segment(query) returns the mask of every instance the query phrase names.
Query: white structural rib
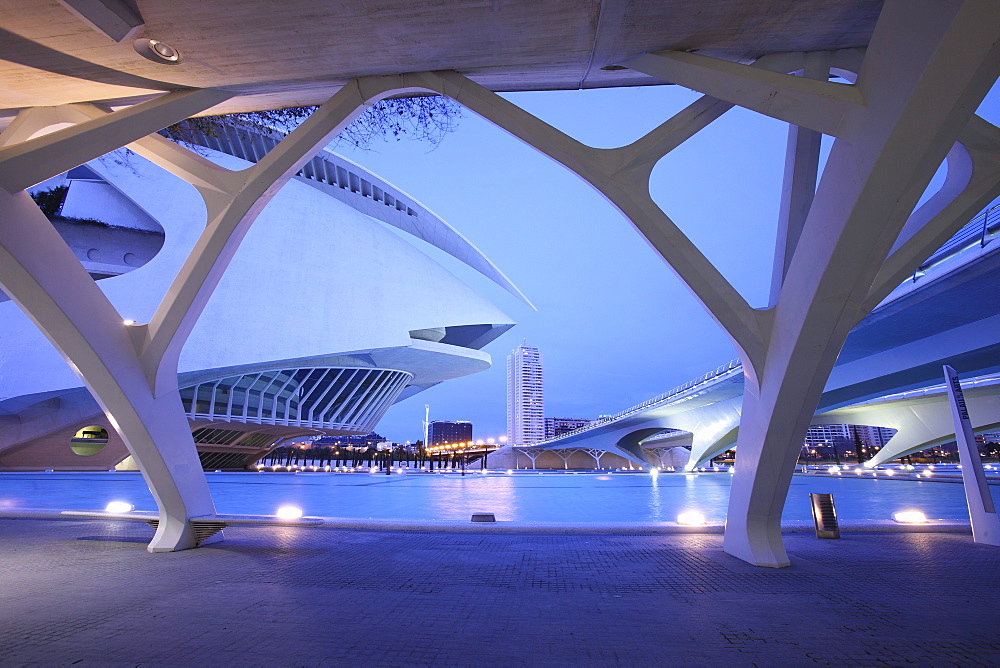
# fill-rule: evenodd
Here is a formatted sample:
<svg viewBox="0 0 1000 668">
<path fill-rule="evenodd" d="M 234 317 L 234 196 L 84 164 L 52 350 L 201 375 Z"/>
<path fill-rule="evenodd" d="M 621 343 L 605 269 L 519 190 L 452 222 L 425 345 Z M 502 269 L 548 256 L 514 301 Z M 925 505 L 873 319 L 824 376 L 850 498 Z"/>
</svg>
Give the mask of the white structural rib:
<svg viewBox="0 0 1000 668">
<path fill-rule="evenodd" d="M 534 305 L 488 257 L 462 234 L 415 198 L 348 159 L 329 151 L 322 151 L 307 163 L 295 178 L 351 206 L 361 212 L 427 242 L 482 274 L 534 309 Z M 220 130 L 214 137 L 198 132 L 192 133 L 192 140 L 208 148 L 256 163 L 280 141 L 280 137 L 267 136 L 252 130 L 234 127 Z"/>
</svg>

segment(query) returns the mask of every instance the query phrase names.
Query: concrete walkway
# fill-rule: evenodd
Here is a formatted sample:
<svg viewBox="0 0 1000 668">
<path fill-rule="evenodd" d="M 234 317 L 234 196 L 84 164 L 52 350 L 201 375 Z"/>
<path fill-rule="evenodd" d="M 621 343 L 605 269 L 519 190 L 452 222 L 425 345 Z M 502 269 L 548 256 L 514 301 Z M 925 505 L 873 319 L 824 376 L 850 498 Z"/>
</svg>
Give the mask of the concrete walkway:
<svg viewBox="0 0 1000 668">
<path fill-rule="evenodd" d="M 840 540 L 819 540 L 805 533 L 785 536 L 793 567 L 778 571 L 754 568 L 721 552 L 721 535 L 576 535 L 377 532 L 275 527 L 226 529 L 226 541 L 189 552 L 152 555 L 143 550 L 152 530 L 136 522 L 0 520 L 0 664 L 241 665 L 807 665 L 945 665 L 1000 664 L 1000 549 L 976 545 L 967 534 L 847 534 Z"/>
</svg>

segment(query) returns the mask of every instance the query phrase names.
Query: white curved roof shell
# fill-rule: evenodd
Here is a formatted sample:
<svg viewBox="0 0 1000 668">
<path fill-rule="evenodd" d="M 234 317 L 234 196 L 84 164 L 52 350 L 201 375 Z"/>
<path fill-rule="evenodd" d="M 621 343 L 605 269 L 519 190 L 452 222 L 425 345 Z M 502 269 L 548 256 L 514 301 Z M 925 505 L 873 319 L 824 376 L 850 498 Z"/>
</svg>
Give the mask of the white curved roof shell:
<svg viewBox="0 0 1000 668">
<path fill-rule="evenodd" d="M 422 252 L 366 215 L 296 179 L 281 190 L 255 221 L 186 344 L 180 360 L 180 373 L 350 353 L 368 354 L 375 363 L 414 372 L 412 384 L 424 386 L 489 367 L 489 355 L 470 348 L 411 339 L 412 330 L 474 325 L 513 326 L 510 318 Z M 124 319 L 147 322 L 195 243 L 204 224 L 205 208 L 194 188 L 134 155 L 124 162 L 107 157 L 90 164 L 91 168 L 157 221 L 165 231 L 164 248 L 147 264 L 129 273 L 98 281 Z M 0 304 L 0 399 L 79 386 L 79 380 L 16 305 L 9 301 Z M 237 159 L 221 155 L 220 162 L 238 168 Z"/>
</svg>

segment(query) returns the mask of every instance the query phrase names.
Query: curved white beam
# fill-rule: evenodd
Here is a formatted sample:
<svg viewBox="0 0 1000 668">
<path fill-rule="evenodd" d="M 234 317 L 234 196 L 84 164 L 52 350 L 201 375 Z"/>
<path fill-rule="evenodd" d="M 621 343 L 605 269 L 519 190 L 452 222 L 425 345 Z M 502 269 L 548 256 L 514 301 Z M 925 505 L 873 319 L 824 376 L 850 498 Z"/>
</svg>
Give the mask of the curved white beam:
<svg viewBox="0 0 1000 668">
<path fill-rule="evenodd" d="M 874 467 L 955 438 L 955 430 L 944 386 L 940 385 L 922 390 L 887 396 L 876 400 L 819 414 L 813 418 L 812 424 L 854 424 L 878 426 L 896 429 L 897 433 L 866 463 L 865 467 Z M 976 430 L 988 430 L 1000 426 L 1000 379 L 994 377 L 965 381 L 963 389 Z"/>
<path fill-rule="evenodd" d="M 520 290 L 486 255 L 457 230 L 414 197 L 350 160 L 325 149 L 312 158 L 295 178 L 351 206 L 365 214 L 414 236 L 442 250 L 485 276 L 535 310 L 534 306 Z M 252 130 L 224 127 L 211 136 L 194 131 L 191 141 L 206 147 L 255 163 L 268 151 L 278 144 L 280 137 L 265 135 Z"/>
</svg>

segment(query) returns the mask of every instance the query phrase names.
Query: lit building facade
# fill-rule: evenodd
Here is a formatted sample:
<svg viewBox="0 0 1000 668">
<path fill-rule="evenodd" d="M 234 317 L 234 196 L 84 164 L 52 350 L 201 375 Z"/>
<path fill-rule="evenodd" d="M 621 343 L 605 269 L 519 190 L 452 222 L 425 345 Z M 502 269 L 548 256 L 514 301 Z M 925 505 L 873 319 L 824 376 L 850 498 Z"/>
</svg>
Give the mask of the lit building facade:
<svg viewBox="0 0 1000 668">
<path fill-rule="evenodd" d="M 544 440 L 545 434 L 543 365 L 541 355 L 537 347 L 521 345 L 507 357 L 507 442 L 512 445 L 528 445 Z"/>
<path fill-rule="evenodd" d="M 835 447 L 838 454 L 842 455 L 849 451 L 853 456 L 857 456 L 856 448 L 860 445 L 861 450 L 870 458 L 876 452 L 883 447 L 896 432 L 895 429 L 876 426 L 860 425 L 835 424 L 831 425 L 814 425 L 809 427 L 805 440 L 804 446 L 810 449 L 816 449 L 818 454 L 832 454 Z"/>
<path fill-rule="evenodd" d="M 544 420 L 545 427 L 544 432 L 544 436 L 546 440 L 557 437 L 579 428 L 589 425 L 593 420 L 588 419 L 562 418 L 546 417 Z"/>
<path fill-rule="evenodd" d="M 428 432 L 428 441 L 430 446 L 435 446 L 447 444 L 465 443 L 473 441 L 473 423 L 466 421 L 433 421 L 429 423 Z"/>
</svg>

